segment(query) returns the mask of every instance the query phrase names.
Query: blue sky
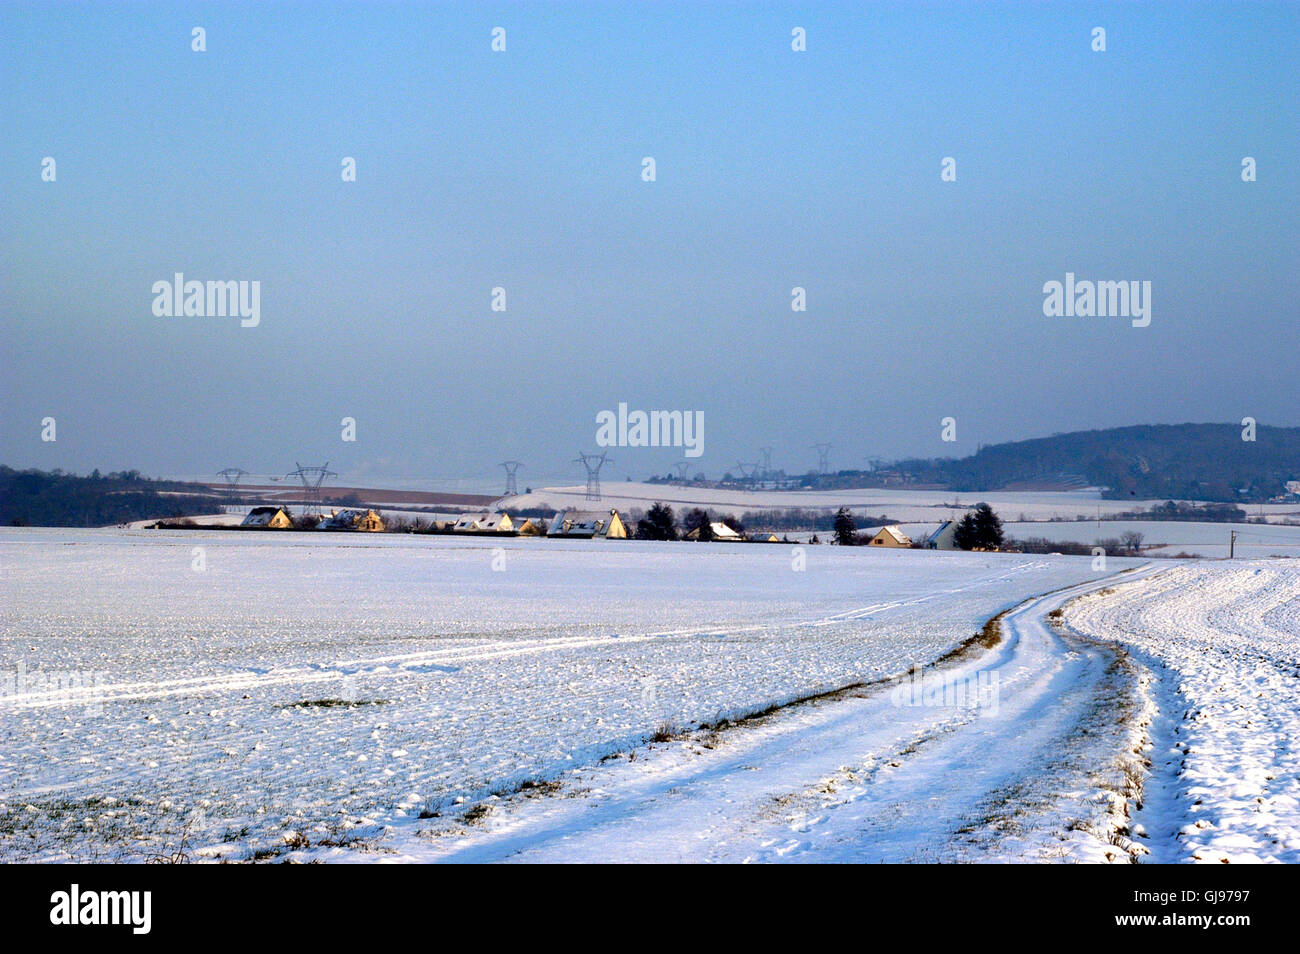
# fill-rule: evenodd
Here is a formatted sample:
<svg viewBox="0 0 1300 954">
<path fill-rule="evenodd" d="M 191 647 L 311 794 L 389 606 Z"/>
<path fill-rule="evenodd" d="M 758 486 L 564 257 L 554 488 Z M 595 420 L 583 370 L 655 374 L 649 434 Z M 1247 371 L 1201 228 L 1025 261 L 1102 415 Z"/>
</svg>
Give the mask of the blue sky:
<svg viewBox="0 0 1300 954">
<path fill-rule="evenodd" d="M 568 460 L 594 447 L 596 413 L 619 405 L 704 412 L 704 471 L 714 474 L 772 444 L 777 467 L 809 469 L 817 442 L 833 441 L 832 466 L 858 466 L 865 457 L 967 454 L 983 443 L 1110 425 L 1241 420 L 1298 425 L 1300 9 L 1296 4 L 673 5 L 669 4 L 8 4 L 0 8 L 0 323 L 3 370 L 0 463 L 204 474 L 234 464 L 262 474 L 329 459 L 344 476 L 496 479 L 497 460 L 522 458 L 521 484 L 576 479 Z M 1152 325 L 1138 330 L 1122 319 L 1044 317 L 1042 286 L 1070 270 L 1081 278 L 1152 281 Z M 262 322 L 153 315 L 151 285 L 181 271 L 189 278 L 261 281 Z M 614 448 L 616 477 L 661 472 L 681 455 L 670 449 Z M 940 442 L 942 417 L 958 418 L 958 442 Z M 357 419 L 357 442 L 340 442 L 341 417 Z M 340 181 L 341 157 L 356 157 L 357 182 Z M 1241 157 L 1257 159 L 1258 181 L 1241 182 Z M 957 182 L 940 181 L 942 157 L 957 159 Z M 790 311 L 793 286 L 807 289 L 807 312 Z M 40 441 L 43 417 L 58 420 L 58 441 Z M 492 27 L 506 28 L 507 52 L 490 51 Z M 641 157 L 655 157 L 658 181 L 641 181 Z M 492 287 L 506 288 L 507 311 L 490 311 Z M 807 52 L 789 49 L 794 26 L 807 29 Z M 190 50 L 192 27 L 206 29 L 207 52 Z M 1092 27 L 1106 28 L 1107 52 L 1090 49 Z M 42 157 L 56 158 L 57 181 L 41 181 Z"/>
</svg>

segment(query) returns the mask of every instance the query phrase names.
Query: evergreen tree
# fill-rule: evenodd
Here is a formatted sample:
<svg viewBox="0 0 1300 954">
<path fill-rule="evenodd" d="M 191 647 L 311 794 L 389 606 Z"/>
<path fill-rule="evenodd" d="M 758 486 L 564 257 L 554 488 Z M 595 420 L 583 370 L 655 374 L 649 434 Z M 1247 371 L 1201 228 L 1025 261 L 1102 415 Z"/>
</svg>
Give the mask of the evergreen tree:
<svg viewBox="0 0 1300 954">
<path fill-rule="evenodd" d="M 997 550 L 1003 545 L 1004 537 L 1001 520 L 987 503 L 979 503 L 974 510 L 977 533 L 977 537 L 982 547 L 987 550 Z"/>
<path fill-rule="evenodd" d="M 671 506 L 656 502 L 642 519 L 638 521 L 636 535 L 638 539 L 669 541 L 677 540 L 678 536 L 673 513 Z"/>
<path fill-rule="evenodd" d="M 836 542 L 842 546 L 853 546 L 856 542 L 857 526 L 848 508 L 842 506 L 836 513 L 834 524 L 834 531 Z"/>
<path fill-rule="evenodd" d="M 709 517 L 706 511 L 700 508 L 693 508 L 684 515 L 682 522 L 683 536 L 687 535 L 696 530 L 700 530 L 699 539 L 712 539 L 711 527 L 709 527 Z M 705 538 L 705 528 L 708 528 L 709 537 Z"/>
<path fill-rule="evenodd" d="M 954 542 L 957 547 L 964 550 L 980 549 L 987 550 L 997 550 L 1003 545 L 1004 537 L 1001 520 L 987 503 L 982 502 L 966 514 L 959 523 L 954 534 Z"/>
<path fill-rule="evenodd" d="M 968 511 L 958 523 L 954 533 L 954 544 L 957 548 L 967 551 L 974 549 L 978 546 L 978 537 L 973 514 Z"/>
</svg>

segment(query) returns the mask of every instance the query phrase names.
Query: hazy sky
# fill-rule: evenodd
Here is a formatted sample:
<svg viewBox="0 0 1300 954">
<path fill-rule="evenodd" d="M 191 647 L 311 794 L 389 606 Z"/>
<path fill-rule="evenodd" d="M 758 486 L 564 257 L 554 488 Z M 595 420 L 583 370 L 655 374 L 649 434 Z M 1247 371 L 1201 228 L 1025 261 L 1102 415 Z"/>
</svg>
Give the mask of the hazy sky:
<svg viewBox="0 0 1300 954">
<path fill-rule="evenodd" d="M 1239 4 L 883 6 L 513 4 L 395 5 L 7 3 L 0 7 L 0 351 L 3 370 L 0 463 L 72 470 L 139 468 L 151 474 L 207 474 L 230 465 L 265 474 L 326 460 L 348 477 L 496 478 L 498 460 L 520 458 L 522 485 L 577 480 L 576 451 L 595 450 L 596 413 L 618 406 L 704 412 L 704 470 L 713 475 L 771 444 L 775 466 L 805 471 L 828 440 L 832 467 L 859 466 L 864 457 L 964 455 L 983 443 L 1131 423 L 1241 420 L 1300 425 L 1300 120 L 1300 5 Z M 151 285 L 179 271 L 188 279 L 261 281 L 261 324 L 245 329 L 237 318 L 155 317 Z M 1150 327 L 1119 318 L 1044 317 L 1042 285 L 1072 272 L 1080 279 L 1152 282 Z M 614 447 L 611 478 L 663 472 L 681 451 Z M 957 418 L 957 443 L 940 441 L 942 417 Z M 357 419 L 356 442 L 341 441 L 341 418 Z M 342 157 L 356 158 L 357 181 L 341 181 Z M 1242 182 L 1242 157 L 1257 160 L 1257 182 Z M 57 441 L 41 441 L 42 418 L 57 419 Z M 191 28 L 206 29 L 206 52 L 191 51 Z M 806 288 L 807 311 L 791 311 L 793 287 Z M 956 182 L 941 181 L 941 159 L 956 159 Z M 490 49 L 495 26 L 506 28 L 506 52 Z M 495 286 L 506 288 L 506 312 L 490 309 Z M 793 28 L 806 29 L 807 51 L 791 50 Z M 655 158 L 657 181 L 642 181 L 644 156 Z M 1092 51 L 1095 26 L 1106 28 L 1106 52 Z M 45 156 L 56 159 L 56 181 L 41 180 Z"/>
</svg>

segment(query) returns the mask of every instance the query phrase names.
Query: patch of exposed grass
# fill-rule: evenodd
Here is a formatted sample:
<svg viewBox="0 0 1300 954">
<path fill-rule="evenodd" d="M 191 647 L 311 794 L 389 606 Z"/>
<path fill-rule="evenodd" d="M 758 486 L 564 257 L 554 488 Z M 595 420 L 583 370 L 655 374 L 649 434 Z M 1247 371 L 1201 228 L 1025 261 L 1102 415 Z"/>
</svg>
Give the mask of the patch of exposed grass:
<svg viewBox="0 0 1300 954">
<path fill-rule="evenodd" d="M 537 797 L 552 794 L 562 789 L 562 783 L 557 780 L 547 780 L 543 781 L 527 780 L 519 785 L 518 791 L 532 797 Z"/>
<path fill-rule="evenodd" d="M 671 726 L 665 723 L 661 723 L 656 729 L 650 740 L 652 742 L 661 743 L 671 741 L 675 738 L 675 734 Z"/>
<path fill-rule="evenodd" d="M 347 700 L 335 698 L 324 698 L 313 700 L 303 700 L 298 702 L 277 704 L 275 708 L 353 708 L 370 705 L 379 705 L 386 704 L 387 700 L 382 699 L 370 700 Z"/>
<path fill-rule="evenodd" d="M 937 659 L 933 665 L 937 665 L 953 661 L 962 657 L 976 649 L 991 649 L 997 646 L 1002 640 L 1002 620 L 1011 610 L 1006 610 L 987 620 L 981 630 L 967 639 L 950 651 Z"/>
<path fill-rule="evenodd" d="M 466 811 L 462 817 L 463 823 L 472 825 L 479 823 L 492 813 L 493 807 L 485 803 L 478 803 Z"/>
</svg>

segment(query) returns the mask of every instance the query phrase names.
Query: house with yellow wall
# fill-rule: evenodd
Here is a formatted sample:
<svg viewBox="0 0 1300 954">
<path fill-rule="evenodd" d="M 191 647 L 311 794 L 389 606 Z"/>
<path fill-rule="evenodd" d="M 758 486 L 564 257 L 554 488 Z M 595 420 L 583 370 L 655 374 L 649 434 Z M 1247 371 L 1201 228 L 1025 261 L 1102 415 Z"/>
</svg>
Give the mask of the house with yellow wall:
<svg viewBox="0 0 1300 954">
<path fill-rule="evenodd" d="M 330 517 L 323 519 L 317 529 L 328 530 L 340 530 L 370 532 L 382 532 L 385 528 L 381 515 L 373 510 L 359 510 L 350 509 L 339 511 L 332 511 Z"/>
<path fill-rule="evenodd" d="M 615 508 L 605 512 L 568 511 L 556 514 L 548 526 L 548 537 L 588 539 L 596 538 L 615 539 L 626 539 L 628 535 L 626 526 Z"/>
<path fill-rule="evenodd" d="M 909 548 L 912 544 L 911 539 L 901 532 L 900 528 L 895 525 L 882 527 L 869 541 L 869 545 L 875 547 L 898 548 Z"/>
<path fill-rule="evenodd" d="M 513 533 L 516 529 L 514 523 L 509 514 L 503 513 L 482 512 L 463 514 L 456 522 L 453 527 L 453 532 L 460 533 Z"/>
<path fill-rule="evenodd" d="M 284 507 L 260 506 L 253 508 L 240 524 L 241 527 L 250 528 L 273 529 L 287 529 L 293 526 L 292 518 Z"/>
</svg>

